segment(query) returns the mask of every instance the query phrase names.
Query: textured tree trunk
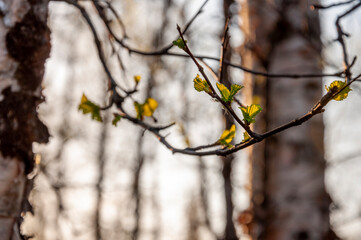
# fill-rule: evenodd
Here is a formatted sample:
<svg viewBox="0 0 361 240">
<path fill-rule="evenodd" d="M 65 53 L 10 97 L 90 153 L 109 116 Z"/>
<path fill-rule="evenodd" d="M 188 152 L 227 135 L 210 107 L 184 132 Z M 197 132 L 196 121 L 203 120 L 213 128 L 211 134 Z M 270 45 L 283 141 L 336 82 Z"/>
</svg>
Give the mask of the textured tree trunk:
<svg viewBox="0 0 361 240">
<path fill-rule="evenodd" d="M 28 193 L 32 185 L 31 180 L 27 179 L 26 174 L 32 171 L 34 162 L 32 148 L 32 142 L 46 143 L 49 135 L 46 127 L 39 120 L 36 110 L 38 104 L 43 101 L 41 93 L 41 83 L 44 72 L 44 63 L 49 54 L 50 48 L 49 30 L 46 24 L 48 2 L 44 0 L 35 0 L 31 1 L 21 0 L 1 0 L 0 5 L 0 240 L 21 239 L 19 228 L 21 221 L 20 213 L 29 209 L 25 208 Z"/>
<path fill-rule="evenodd" d="M 251 175 L 250 179 L 252 199 L 250 210 L 252 218 L 244 227 L 254 239 L 270 239 L 280 240 L 303 239 L 330 239 L 329 210 L 330 199 L 325 190 L 324 180 L 325 162 L 323 156 L 323 123 L 321 117 L 315 117 L 311 121 L 270 138 L 251 149 Z M 250 68 L 271 73 L 322 73 L 320 54 L 321 49 L 319 20 L 317 11 L 309 12 L 310 1 L 300 0 L 247 0 L 242 7 L 243 25 L 246 37 L 242 59 L 244 65 Z M 264 110 L 254 127 L 257 132 L 264 132 L 300 116 L 308 111 L 321 95 L 322 78 L 302 78 L 298 79 L 280 78 L 268 78 L 257 76 L 252 76 L 247 74 L 245 88 L 248 104 L 255 103 L 261 104 Z"/>
</svg>

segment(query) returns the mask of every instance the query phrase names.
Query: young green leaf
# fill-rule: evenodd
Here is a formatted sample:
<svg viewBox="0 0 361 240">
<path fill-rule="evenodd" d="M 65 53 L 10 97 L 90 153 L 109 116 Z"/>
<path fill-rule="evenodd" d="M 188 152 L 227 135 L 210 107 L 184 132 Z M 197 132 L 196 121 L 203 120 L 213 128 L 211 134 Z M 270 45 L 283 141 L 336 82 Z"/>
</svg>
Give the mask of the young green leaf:
<svg viewBox="0 0 361 240">
<path fill-rule="evenodd" d="M 331 83 L 329 87 L 325 86 L 326 90 L 328 91 L 332 91 L 336 92 L 342 88 L 347 84 L 346 81 L 338 81 L 336 80 Z M 351 91 L 351 88 L 348 86 L 344 89 L 338 94 L 333 98 L 334 100 L 338 101 L 345 100 L 343 99 L 347 98 L 349 91 Z"/>
<path fill-rule="evenodd" d="M 89 100 L 88 99 L 85 94 L 83 94 L 81 99 L 81 103 L 79 105 L 78 109 L 81 110 L 82 110 L 83 114 L 86 114 L 91 113 L 92 120 L 93 119 L 94 119 L 100 122 L 102 122 L 102 118 L 100 114 L 100 106 L 94 103 Z"/>
<path fill-rule="evenodd" d="M 230 101 L 232 101 L 235 94 L 237 94 L 238 91 L 243 88 L 243 86 L 236 84 L 232 84 L 234 85 L 231 85 L 230 97 Z"/>
<path fill-rule="evenodd" d="M 139 120 L 143 120 L 144 116 L 146 116 L 151 117 L 156 109 L 158 105 L 157 101 L 156 100 L 152 98 L 148 98 L 143 104 L 141 104 L 136 101 L 134 102 L 134 106 L 137 113 L 137 117 Z"/>
<path fill-rule="evenodd" d="M 250 138 L 250 137 L 248 133 L 246 132 L 243 133 L 244 138 L 243 138 L 242 142 L 246 142 L 251 139 Z"/>
<path fill-rule="evenodd" d="M 241 89 L 244 87 L 236 84 L 231 85 L 231 91 L 224 85 L 220 83 L 216 83 L 217 87 L 221 94 L 222 98 L 223 101 L 228 102 L 232 102 L 233 100 L 234 95 Z"/>
<path fill-rule="evenodd" d="M 174 41 L 173 40 L 173 45 L 177 46 L 178 47 L 183 50 L 185 50 L 185 45 L 187 42 L 187 40 L 184 41 L 180 38 L 178 39 Z"/>
<path fill-rule="evenodd" d="M 202 80 L 198 74 L 197 74 L 196 78 L 193 80 L 194 84 L 195 91 L 196 89 L 198 92 L 205 91 L 206 93 L 210 93 L 211 91 L 211 90 L 206 80 Z"/>
<path fill-rule="evenodd" d="M 222 98 L 223 101 L 228 102 L 228 100 L 230 96 L 230 92 L 227 87 L 220 83 L 216 83 L 217 87 L 221 94 Z"/>
<path fill-rule="evenodd" d="M 114 117 L 112 121 L 112 125 L 117 126 L 117 123 L 121 120 L 122 116 L 118 114 L 115 114 L 114 112 Z"/>
<path fill-rule="evenodd" d="M 238 107 L 241 109 L 244 119 L 242 120 L 244 120 L 246 124 L 250 124 L 255 122 L 255 118 L 258 113 L 261 112 L 262 108 L 257 104 L 252 104 L 251 106 L 243 107 Z"/>
<path fill-rule="evenodd" d="M 236 129 L 234 123 L 229 130 L 224 130 L 221 136 L 218 141 L 218 143 L 229 148 L 233 147 L 232 146 L 230 143 L 233 139 L 235 136 L 235 131 Z"/>
</svg>

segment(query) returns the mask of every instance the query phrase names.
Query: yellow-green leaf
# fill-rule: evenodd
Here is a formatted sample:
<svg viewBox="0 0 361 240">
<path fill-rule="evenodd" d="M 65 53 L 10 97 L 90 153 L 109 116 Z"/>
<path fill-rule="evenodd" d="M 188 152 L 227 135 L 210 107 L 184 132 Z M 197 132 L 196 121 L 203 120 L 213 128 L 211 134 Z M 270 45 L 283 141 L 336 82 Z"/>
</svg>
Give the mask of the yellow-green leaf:
<svg viewBox="0 0 361 240">
<path fill-rule="evenodd" d="M 229 147 L 229 148 L 233 146 L 230 143 L 233 139 L 235 136 L 235 131 L 236 129 L 234 123 L 229 130 L 224 130 L 219 140 L 218 141 L 219 144 Z"/>
<path fill-rule="evenodd" d="M 118 114 L 115 114 L 114 112 L 114 117 L 112 121 L 112 125 L 117 126 L 117 123 L 121 120 L 122 116 Z"/>
<path fill-rule="evenodd" d="M 216 83 L 217 87 L 221 94 L 223 102 L 232 102 L 234 96 L 239 90 L 243 88 L 244 87 L 236 84 L 231 85 L 231 91 L 224 85 L 220 83 Z"/>
<path fill-rule="evenodd" d="M 246 142 L 251 139 L 250 138 L 250 137 L 248 133 L 246 132 L 244 132 L 243 135 L 244 136 L 242 142 Z"/>
<path fill-rule="evenodd" d="M 148 116 L 148 117 L 152 116 L 154 112 L 158 106 L 158 104 L 156 100 L 152 98 L 148 98 L 143 105 L 143 112 L 144 110 L 143 114 L 144 116 Z"/>
<path fill-rule="evenodd" d="M 137 113 L 137 118 L 141 120 L 143 120 L 143 117 L 146 116 L 151 117 L 156 109 L 158 105 L 158 104 L 156 100 L 152 98 L 148 98 L 143 104 L 141 104 L 136 101 L 134 102 L 134 106 Z"/>
<path fill-rule="evenodd" d="M 180 38 L 175 41 L 173 41 L 173 45 L 174 45 L 180 48 L 180 49 L 185 50 L 185 45 L 187 42 L 187 40 L 184 41 Z"/>
<path fill-rule="evenodd" d="M 346 86 L 346 81 L 341 81 L 335 80 L 337 81 L 333 81 L 328 87 L 326 85 L 325 87 L 327 91 L 331 91 L 336 92 Z M 338 101 L 345 100 L 343 99 L 347 98 L 349 91 L 351 91 L 351 88 L 348 86 L 345 88 L 338 94 L 333 98 L 334 100 Z"/>
<path fill-rule="evenodd" d="M 198 74 L 197 74 L 196 78 L 193 80 L 194 84 L 194 88 L 199 92 L 204 91 L 208 93 L 212 92 L 211 91 L 209 86 L 206 80 L 202 80 Z"/>
<path fill-rule="evenodd" d="M 251 106 L 244 107 L 240 107 L 241 110 L 244 118 L 245 123 L 250 124 L 255 122 L 255 118 L 258 113 L 261 112 L 262 109 L 260 105 L 258 104 L 251 104 Z"/>
<path fill-rule="evenodd" d="M 243 86 L 237 84 L 233 84 L 232 86 L 231 84 L 230 99 L 232 101 L 234 96 L 239 90 L 243 88 Z"/>
<path fill-rule="evenodd" d="M 227 87 L 220 83 L 216 83 L 217 87 L 221 94 L 223 101 L 228 102 L 228 100 L 230 96 L 230 92 Z"/>
<path fill-rule="evenodd" d="M 78 107 L 79 110 L 82 110 L 83 114 L 86 114 L 91 113 L 92 120 L 93 119 L 94 119 L 100 122 L 102 122 L 102 118 L 100 114 L 100 106 L 92 102 L 87 98 L 85 94 L 83 94 L 81 100 L 81 101 Z"/>
</svg>

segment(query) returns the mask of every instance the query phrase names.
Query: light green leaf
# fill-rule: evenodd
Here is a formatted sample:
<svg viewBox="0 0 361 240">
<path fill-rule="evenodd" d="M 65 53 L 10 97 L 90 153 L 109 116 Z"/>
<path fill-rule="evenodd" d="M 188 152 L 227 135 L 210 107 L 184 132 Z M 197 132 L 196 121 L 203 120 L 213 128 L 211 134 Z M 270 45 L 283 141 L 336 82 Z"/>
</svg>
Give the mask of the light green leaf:
<svg viewBox="0 0 361 240">
<path fill-rule="evenodd" d="M 173 44 L 174 45 L 180 48 L 180 49 L 185 50 L 185 45 L 187 42 L 187 40 L 183 41 L 180 37 L 178 40 L 172 42 Z"/>
<path fill-rule="evenodd" d="M 250 140 L 250 137 L 248 133 L 246 132 L 243 133 L 244 138 L 243 138 L 242 142 L 246 142 Z"/>
<path fill-rule="evenodd" d="M 198 74 L 197 74 L 196 78 L 193 80 L 194 84 L 194 88 L 199 92 L 204 91 L 208 93 L 212 92 L 211 91 L 211 90 L 206 80 L 202 80 Z"/>
<path fill-rule="evenodd" d="M 243 86 L 235 84 L 234 84 L 232 85 L 231 86 L 230 97 L 230 101 L 232 101 L 235 94 L 237 94 L 238 91 L 243 88 Z"/>
<path fill-rule="evenodd" d="M 326 90 L 329 92 L 331 91 L 336 92 L 341 89 L 347 84 L 346 81 L 341 81 L 335 80 L 337 81 L 333 81 L 329 86 L 330 87 L 325 86 Z M 344 89 L 338 94 L 333 98 L 334 100 L 339 101 L 343 100 L 347 98 L 348 94 L 351 90 L 352 89 L 348 86 Z"/>
<path fill-rule="evenodd" d="M 85 94 L 83 94 L 81 99 L 81 103 L 79 105 L 78 109 L 81 110 L 82 110 L 83 114 L 86 114 L 91 113 L 92 120 L 93 119 L 94 119 L 100 122 L 102 122 L 102 118 L 100 114 L 100 106 L 94 103 L 89 100 L 88 99 Z"/>
<path fill-rule="evenodd" d="M 216 83 L 217 87 L 221 94 L 222 98 L 223 101 L 229 103 L 227 102 L 232 102 L 234 95 L 244 86 L 236 85 L 238 84 L 231 85 L 231 91 L 224 85 L 220 83 Z"/>
<path fill-rule="evenodd" d="M 230 96 L 230 92 L 227 87 L 220 83 L 216 83 L 217 87 L 221 94 L 222 98 L 223 101 L 228 102 L 228 100 Z"/>
<path fill-rule="evenodd" d="M 234 123 L 229 130 L 224 130 L 219 140 L 218 141 L 219 144 L 226 146 L 229 148 L 233 147 L 232 146 L 230 143 L 233 139 L 235 136 L 235 131 L 236 129 Z"/>
<path fill-rule="evenodd" d="M 112 121 L 112 125 L 117 126 L 117 123 L 121 120 L 122 116 L 118 114 L 115 114 L 114 112 L 114 117 Z"/>
<path fill-rule="evenodd" d="M 250 124 L 255 122 L 255 119 L 254 119 L 259 112 L 261 112 L 262 109 L 259 104 L 253 104 L 250 106 L 244 107 L 240 107 L 241 110 L 244 118 L 243 120 L 244 120 L 246 124 Z"/>
</svg>

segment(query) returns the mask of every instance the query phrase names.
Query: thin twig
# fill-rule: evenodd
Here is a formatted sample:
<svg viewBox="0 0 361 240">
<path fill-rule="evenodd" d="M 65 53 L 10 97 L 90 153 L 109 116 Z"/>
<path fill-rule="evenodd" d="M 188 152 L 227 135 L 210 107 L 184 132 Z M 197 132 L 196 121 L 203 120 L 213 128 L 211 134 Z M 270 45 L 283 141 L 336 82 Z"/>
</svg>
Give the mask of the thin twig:
<svg viewBox="0 0 361 240">
<path fill-rule="evenodd" d="M 230 104 L 225 103 L 221 97 L 219 97 L 207 76 L 205 73 L 203 68 L 198 62 L 193 55 L 188 46 L 185 40 L 179 25 L 177 25 L 177 29 L 184 43 L 185 47 L 184 51 L 189 55 L 198 68 L 199 72 L 200 72 L 207 82 L 211 90 L 210 96 L 214 98 L 220 102 L 228 111 L 232 116 L 243 128 L 250 136 L 258 140 L 259 136 L 259 135 L 251 130 L 249 126 L 244 123 L 237 115 L 233 110 Z"/>
<path fill-rule="evenodd" d="M 341 19 L 348 15 L 357 9 L 361 6 L 361 2 L 352 7 L 341 15 L 337 17 L 337 19 L 335 22 L 336 27 L 338 35 L 337 41 L 339 42 L 342 48 L 344 65 L 345 69 L 344 71 L 345 73 L 345 77 L 348 83 L 351 79 L 352 78 L 352 74 L 350 70 L 350 65 L 348 59 L 348 55 L 346 45 L 344 40 L 344 36 L 350 36 L 344 32 L 340 24 Z"/>
<path fill-rule="evenodd" d="M 224 32 L 222 40 L 221 49 L 221 55 L 219 63 L 219 82 L 223 83 L 223 74 L 224 62 L 227 49 L 229 41 L 228 31 L 229 29 L 228 25 L 229 23 L 229 18 L 227 18 L 225 25 Z"/>
<path fill-rule="evenodd" d="M 354 2 L 356 0 L 348 0 L 350 1 L 336 3 L 328 5 L 315 4 L 310 6 L 311 10 L 318 9 L 327 9 L 335 7 L 349 4 Z"/>
</svg>

